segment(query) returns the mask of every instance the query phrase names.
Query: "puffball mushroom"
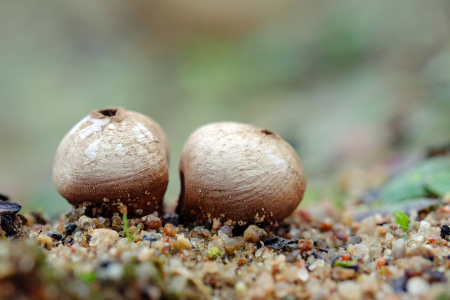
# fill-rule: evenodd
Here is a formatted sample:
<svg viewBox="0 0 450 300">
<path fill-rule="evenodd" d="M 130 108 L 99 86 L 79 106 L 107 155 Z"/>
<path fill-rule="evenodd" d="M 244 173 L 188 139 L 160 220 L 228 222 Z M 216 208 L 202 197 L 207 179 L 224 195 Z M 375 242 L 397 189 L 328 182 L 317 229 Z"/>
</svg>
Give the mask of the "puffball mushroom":
<svg viewBox="0 0 450 300">
<path fill-rule="evenodd" d="M 53 168 L 53 178 L 57 191 L 74 206 L 83 204 L 93 209 L 93 214 L 110 215 L 115 212 L 128 213 L 129 216 L 144 216 L 155 211 L 162 212 L 162 202 L 168 183 L 168 159 L 169 153 L 167 140 L 161 127 L 152 119 L 139 113 L 127 110 L 121 107 L 95 110 L 72 128 L 63 139 L 57 150 Z"/>
<path fill-rule="evenodd" d="M 202 222 L 217 219 L 225 222 L 231 220 L 233 224 L 241 226 L 254 223 L 275 224 L 290 215 L 296 208 L 302 199 L 306 185 L 306 181 L 301 163 L 294 149 L 278 135 L 266 129 L 240 123 L 226 122 L 206 125 L 196 130 L 188 139 L 182 151 L 180 166 L 180 172 L 182 187 L 177 211 L 184 220 Z"/>
</svg>

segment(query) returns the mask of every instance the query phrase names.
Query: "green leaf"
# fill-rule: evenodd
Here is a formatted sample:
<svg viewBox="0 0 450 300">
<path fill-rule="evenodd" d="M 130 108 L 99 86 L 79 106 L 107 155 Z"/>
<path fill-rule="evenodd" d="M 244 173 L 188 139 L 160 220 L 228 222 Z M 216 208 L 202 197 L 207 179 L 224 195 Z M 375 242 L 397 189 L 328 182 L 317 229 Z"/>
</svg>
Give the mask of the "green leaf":
<svg viewBox="0 0 450 300">
<path fill-rule="evenodd" d="M 450 170 L 442 173 L 438 173 L 429 177 L 426 183 L 426 189 L 435 194 L 441 197 L 443 197 L 445 194 L 450 193 Z"/>
<path fill-rule="evenodd" d="M 407 231 L 410 221 L 408 216 L 404 213 L 400 211 L 395 211 L 394 214 L 396 221 L 400 226 L 401 229 L 405 232 Z"/>
<path fill-rule="evenodd" d="M 342 260 L 336 260 L 334 264 L 335 267 L 342 267 L 346 268 L 347 267 L 351 267 L 357 265 L 357 261 L 355 260 L 344 261 Z"/>
<path fill-rule="evenodd" d="M 96 276 L 95 272 L 91 272 L 91 273 L 84 274 L 79 277 L 80 279 L 81 280 L 87 283 L 91 283 L 95 281 L 96 280 Z"/>
<path fill-rule="evenodd" d="M 123 217 L 123 225 L 125 233 L 128 239 L 129 244 L 130 243 L 134 241 L 132 240 L 134 240 L 129 231 L 127 220 L 127 214 L 124 214 Z"/>
<path fill-rule="evenodd" d="M 420 163 L 411 169 L 390 180 L 382 189 L 380 195 L 381 199 L 387 202 L 397 202 L 415 198 L 425 197 L 430 194 L 427 188 L 431 182 L 431 188 L 435 188 L 433 184 L 433 177 L 438 177 L 442 174 L 446 174 L 450 173 L 450 157 L 434 157 Z M 440 184 L 438 188 L 442 188 Z"/>
</svg>

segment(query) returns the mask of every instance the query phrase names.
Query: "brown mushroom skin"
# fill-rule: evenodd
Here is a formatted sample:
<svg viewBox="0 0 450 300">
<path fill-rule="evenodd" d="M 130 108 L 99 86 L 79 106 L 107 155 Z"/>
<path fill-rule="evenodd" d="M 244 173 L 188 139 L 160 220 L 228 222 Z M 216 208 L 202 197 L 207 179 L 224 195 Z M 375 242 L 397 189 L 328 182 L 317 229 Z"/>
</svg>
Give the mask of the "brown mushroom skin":
<svg viewBox="0 0 450 300">
<path fill-rule="evenodd" d="M 53 178 L 57 191 L 74 206 L 85 203 L 90 208 L 96 208 L 95 212 L 100 215 L 110 215 L 115 212 L 124 212 L 124 204 L 130 217 L 146 215 L 155 211 L 162 212 L 163 207 L 162 202 L 168 183 L 168 144 L 162 128 L 153 120 L 147 116 L 118 107 L 94 111 L 78 123 L 72 129 L 63 139 L 58 147 L 53 166 Z"/>
<path fill-rule="evenodd" d="M 306 180 L 301 163 L 294 149 L 278 135 L 265 129 L 245 124 L 230 122 L 208 124 L 196 130 L 188 139 L 182 151 L 180 166 L 180 172 L 182 187 L 177 211 L 184 220 L 201 222 L 210 221 L 215 218 L 225 222 L 231 220 L 235 226 L 258 223 L 274 225 L 290 215 L 296 208 L 302 199 L 306 186 Z"/>
</svg>

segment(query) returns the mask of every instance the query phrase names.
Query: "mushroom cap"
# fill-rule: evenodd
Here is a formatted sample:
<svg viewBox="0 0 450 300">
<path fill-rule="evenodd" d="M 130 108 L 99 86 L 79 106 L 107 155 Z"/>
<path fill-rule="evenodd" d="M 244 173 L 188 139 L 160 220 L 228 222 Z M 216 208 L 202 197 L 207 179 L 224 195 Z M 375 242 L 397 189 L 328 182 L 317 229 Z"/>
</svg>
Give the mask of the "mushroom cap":
<svg viewBox="0 0 450 300">
<path fill-rule="evenodd" d="M 177 212 L 186 220 L 203 222 L 215 218 L 224 221 L 233 220 L 240 226 L 253 223 L 275 224 L 290 215 L 296 208 L 302 199 L 306 185 L 306 180 L 301 163 L 294 149 L 278 135 L 266 129 L 256 127 L 252 125 L 230 122 L 208 124 L 196 130 L 188 139 L 182 151 L 180 166 L 180 172 L 182 187 Z"/>
<path fill-rule="evenodd" d="M 94 111 L 75 125 L 63 139 L 58 147 L 53 166 L 53 178 L 57 191 L 73 205 L 86 204 L 90 207 L 97 207 L 97 214 L 109 215 L 118 211 L 123 212 L 123 205 L 126 205 L 129 216 L 141 216 L 157 211 L 162 212 L 162 202 L 168 183 L 168 159 L 169 153 L 167 140 L 161 127 L 152 119 L 141 114 L 118 107 Z"/>
</svg>

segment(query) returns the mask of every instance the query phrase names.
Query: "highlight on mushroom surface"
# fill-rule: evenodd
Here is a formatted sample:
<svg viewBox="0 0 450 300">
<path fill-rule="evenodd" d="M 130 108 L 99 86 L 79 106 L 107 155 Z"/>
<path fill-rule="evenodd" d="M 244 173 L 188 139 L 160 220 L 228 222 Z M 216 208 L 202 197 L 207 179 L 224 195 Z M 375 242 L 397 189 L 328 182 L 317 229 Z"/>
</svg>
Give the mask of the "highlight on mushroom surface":
<svg viewBox="0 0 450 300">
<path fill-rule="evenodd" d="M 206 125 L 196 130 L 188 139 L 182 151 L 180 166 L 180 173 L 182 188 L 177 209 L 177 213 L 186 220 L 199 222 L 217 220 L 241 226 L 254 223 L 275 224 L 287 217 L 294 211 L 302 199 L 306 185 L 306 180 L 301 163 L 294 149 L 278 135 L 266 129 L 246 124 L 225 122 Z"/>
<path fill-rule="evenodd" d="M 84 205 L 88 207 L 87 213 L 108 215 L 118 211 L 132 216 L 143 216 L 155 211 L 162 212 L 162 202 L 168 183 L 168 144 L 162 128 L 152 119 L 139 113 L 119 107 L 100 110 L 95 110 L 72 128 L 61 141 L 56 154 L 53 169 L 53 178 L 57 191 L 73 205 Z"/>
</svg>

